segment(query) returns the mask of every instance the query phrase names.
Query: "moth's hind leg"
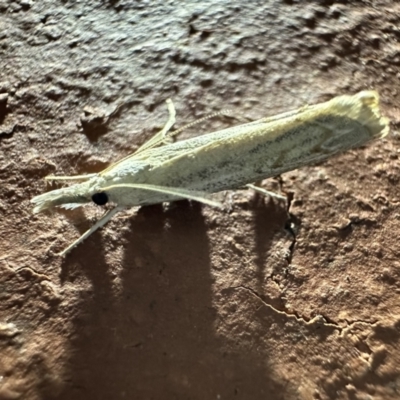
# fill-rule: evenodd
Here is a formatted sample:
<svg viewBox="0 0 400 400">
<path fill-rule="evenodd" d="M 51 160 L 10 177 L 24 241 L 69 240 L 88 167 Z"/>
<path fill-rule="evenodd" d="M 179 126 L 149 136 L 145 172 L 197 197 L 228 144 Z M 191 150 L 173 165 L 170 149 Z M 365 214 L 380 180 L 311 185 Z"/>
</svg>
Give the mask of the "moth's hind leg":
<svg viewBox="0 0 400 400">
<path fill-rule="evenodd" d="M 163 129 L 141 146 L 134 154 L 150 149 L 159 145 L 170 143 L 172 138 L 180 134 L 184 130 L 188 128 L 198 124 L 206 120 L 214 117 L 220 115 L 230 115 L 230 110 L 225 110 L 218 112 L 213 113 L 201 118 L 186 125 L 185 125 L 178 129 L 171 132 L 170 131 L 176 120 L 175 118 L 176 112 L 172 100 L 168 98 L 167 102 L 166 100 L 169 113 L 169 118 Z"/>
<path fill-rule="evenodd" d="M 287 197 L 267 190 L 261 187 L 261 181 L 257 181 L 259 182 L 255 182 L 255 184 L 247 184 L 246 187 L 253 190 L 258 193 L 263 195 L 267 197 L 275 198 L 282 201 L 282 200 L 287 201 Z"/>
<path fill-rule="evenodd" d="M 134 154 L 138 154 L 138 153 L 152 148 L 158 145 L 167 143 L 169 142 L 167 134 L 175 123 L 176 121 L 176 112 L 175 108 L 171 99 L 167 99 L 166 101 L 169 113 L 169 117 L 165 125 L 162 130 L 155 135 L 142 145 Z"/>
</svg>

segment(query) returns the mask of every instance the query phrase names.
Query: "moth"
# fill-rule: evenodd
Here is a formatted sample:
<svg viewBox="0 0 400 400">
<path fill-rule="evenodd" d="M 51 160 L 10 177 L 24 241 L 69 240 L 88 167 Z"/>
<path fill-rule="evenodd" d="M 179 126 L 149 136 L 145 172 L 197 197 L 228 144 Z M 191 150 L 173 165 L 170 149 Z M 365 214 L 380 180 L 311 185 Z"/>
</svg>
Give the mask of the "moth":
<svg viewBox="0 0 400 400">
<path fill-rule="evenodd" d="M 386 136 L 389 131 L 389 120 L 380 114 L 378 93 L 374 91 L 363 91 L 357 94 L 336 97 L 327 102 L 314 105 L 308 105 L 296 110 L 191 138 L 171 143 L 171 139 L 178 131 L 170 132 L 175 120 L 175 109 L 171 100 L 167 100 L 169 118 L 163 129 L 132 154 L 118 161 L 99 173 L 73 176 L 47 176 L 47 180 L 77 181 L 77 183 L 36 196 L 30 201 L 34 204 L 33 212 L 37 213 L 56 207 L 71 209 L 89 203 L 101 206 L 111 202 L 114 206 L 87 231 L 60 254 L 65 254 L 105 224 L 118 212 L 128 207 L 141 206 L 184 199 L 194 200 L 211 206 L 222 207 L 220 203 L 208 199 L 206 194 L 247 187 L 258 189 L 252 183 L 304 166 L 322 161 L 336 154 L 364 144 L 373 139 Z"/>
</svg>

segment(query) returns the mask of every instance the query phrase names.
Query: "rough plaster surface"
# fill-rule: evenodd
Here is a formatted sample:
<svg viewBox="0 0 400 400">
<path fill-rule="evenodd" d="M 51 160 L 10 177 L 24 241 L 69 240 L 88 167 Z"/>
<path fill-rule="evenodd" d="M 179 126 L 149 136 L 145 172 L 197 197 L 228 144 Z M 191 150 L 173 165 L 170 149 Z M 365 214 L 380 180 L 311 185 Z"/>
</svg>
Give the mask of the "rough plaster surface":
<svg viewBox="0 0 400 400">
<path fill-rule="evenodd" d="M 185 1 L 136 1 L 0 0 L 0 399 L 400 399 L 400 213 L 399 209 L 400 43 L 400 3 L 393 1 Z M 32 216 L 29 199 L 47 189 L 41 178 L 49 174 L 75 174 L 98 171 L 138 147 L 167 121 L 165 98 L 174 98 L 180 126 L 213 111 L 230 108 L 235 118 L 212 119 L 182 134 L 188 136 L 253 119 L 368 88 L 380 91 L 384 113 L 392 120 L 390 137 L 316 165 L 264 182 L 265 187 L 288 195 L 288 203 L 258 197 L 250 192 L 227 192 L 216 195 L 227 206 L 223 212 L 184 201 L 170 207 L 154 206 L 122 214 L 63 259 L 56 254 L 92 224 L 102 211 L 94 207 Z"/>
</svg>

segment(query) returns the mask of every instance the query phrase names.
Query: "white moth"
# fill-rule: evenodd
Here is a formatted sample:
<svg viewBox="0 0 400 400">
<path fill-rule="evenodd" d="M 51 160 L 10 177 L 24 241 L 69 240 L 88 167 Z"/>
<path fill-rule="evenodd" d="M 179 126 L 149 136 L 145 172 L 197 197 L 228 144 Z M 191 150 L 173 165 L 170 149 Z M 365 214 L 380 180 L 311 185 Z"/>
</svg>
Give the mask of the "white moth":
<svg viewBox="0 0 400 400">
<path fill-rule="evenodd" d="M 99 173 L 74 176 L 48 176 L 47 180 L 81 181 L 70 186 L 45 193 L 32 199 L 34 214 L 56 206 L 72 208 L 91 202 L 101 206 L 111 201 L 116 206 L 109 211 L 92 227 L 60 254 L 65 254 L 112 218 L 116 213 L 125 208 L 186 199 L 194 200 L 220 208 L 222 204 L 206 199 L 207 194 L 246 186 L 255 188 L 251 183 L 323 160 L 333 155 L 364 144 L 370 140 L 387 135 L 390 121 L 380 115 L 378 94 L 374 91 L 363 91 L 353 96 L 339 96 L 327 102 L 302 108 L 289 112 L 170 144 L 170 139 L 176 132 L 168 133 L 175 121 L 175 110 L 171 100 L 167 100 L 170 117 L 164 128 L 134 153 L 120 160 Z"/>
</svg>

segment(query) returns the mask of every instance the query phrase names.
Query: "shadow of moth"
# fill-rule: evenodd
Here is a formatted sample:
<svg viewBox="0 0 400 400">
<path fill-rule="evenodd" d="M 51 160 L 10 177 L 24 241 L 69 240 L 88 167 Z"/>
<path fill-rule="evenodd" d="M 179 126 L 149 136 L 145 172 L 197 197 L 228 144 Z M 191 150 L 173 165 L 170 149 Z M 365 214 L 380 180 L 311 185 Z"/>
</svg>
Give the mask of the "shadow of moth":
<svg viewBox="0 0 400 400">
<path fill-rule="evenodd" d="M 169 118 L 164 128 L 134 153 L 118 161 L 99 173 L 73 176 L 48 176 L 47 180 L 79 181 L 68 187 L 50 191 L 35 197 L 31 201 L 34 206 L 33 212 L 37 213 L 58 206 L 71 209 L 90 202 L 101 206 L 111 201 L 116 206 L 109 211 L 94 225 L 60 254 L 65 254 L 105 224 L 118 212 L 125 208 L 186 199 L 195 200 L 211 206 L 222 207 L 220 203 L 207 199 L 207 194 L 249 186 L 255 188 L 251 183 L 320 161 L 339 153 L 364 144 L 372 139 L 388 135 L 390 121 L 380 115 L 378 94 L 374 91 L 363 91 L 353 96 L 340 96 L 321 104 L 306 106 L 300 109 L 173 143 L 169 139 L 179 131 L 169 132 L 175 121 L 175 110 L 171 100 L 167 100 Z"/>
</svg>

